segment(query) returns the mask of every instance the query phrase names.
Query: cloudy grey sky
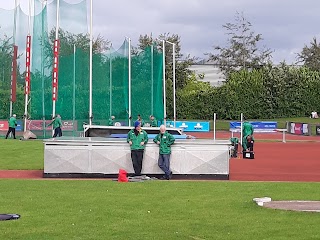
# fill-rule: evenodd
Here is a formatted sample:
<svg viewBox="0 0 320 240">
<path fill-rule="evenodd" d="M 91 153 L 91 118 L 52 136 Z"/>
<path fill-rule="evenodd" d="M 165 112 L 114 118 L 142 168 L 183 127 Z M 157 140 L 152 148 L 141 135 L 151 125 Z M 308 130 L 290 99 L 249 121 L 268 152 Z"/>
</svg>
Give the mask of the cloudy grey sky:
<svg viewBox="0 0 320 240">
<path fill-rule="evenodd" d="M 246 18 L 251 22 L 256 33 L 261 33 L 264 39 L 263 44 L 274 51 L 272 60 L 276 63 L 285 60 L 289 63 L 295 62 L 296 53 L 300 52 L 305 44 L 309 44 L 313 37 L 320 38 L 320 31 L 318 25 L 320 18 L 320 0 L 314 0 L 295 1 L 289 0 L 270 0 L 264 1 L 248 0 L 132 0 L 93 0 L 93 15 L 94 35 L 100 34 L 113 43 L 114 47 L 120 46 L 125 36 L 131 37 L 133 45 L 136 45 L 140 34 L 151 34 L 155 36 L 167 32 L 174 34 L 178 34 L 181 38 L 182 54 L 205 58 L 204 52 L 212 52 L 212 45 L 225 45 L 227 37 L 222 25 L 228 22 L 234 22 L 235 12 L 243 12 Z M 0 8 L 9 8 L 13 6 L 14 0 L 0 0 Z M 70 3 L 77 3 L 81 0 L 64 0 Z M 27 0 L 20 0 L 22 7 L 26 5 Z"/>
</svg>

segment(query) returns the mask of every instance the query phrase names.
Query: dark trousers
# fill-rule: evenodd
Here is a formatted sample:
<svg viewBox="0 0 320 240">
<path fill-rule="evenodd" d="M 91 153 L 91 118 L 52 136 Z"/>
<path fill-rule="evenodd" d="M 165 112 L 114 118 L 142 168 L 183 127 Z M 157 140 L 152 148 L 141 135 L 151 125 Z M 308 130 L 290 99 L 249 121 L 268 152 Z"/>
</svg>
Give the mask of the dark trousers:
<svg viewBox="0 0 320 240">
<path fill-rule="evenodd" d="M 247 145 L 251 152 L 253 152 L 254 141 L 252 140 L 250 141 L 248 141 Z"/>
<path fill-rule="evenodd" d="M 62 131 L 60 127 L 58 127 L 54 129 L 54 133 L 53 138 L 58 137 L 56 136 L 61 137 L 62 135 Z"/>
<path fill-rule="evenodd" d="M 172 172 L 171 173 L 170 166 L 170 154 L 159 154 L 158 163 L 158 165 L 162 170 L 165 174 L 167 178 L 169 178 Z"/>
<path fill-rule="evenodd" d="M 141 175 L 142 165 L 144 151 L 142 150 L 131 150 L 131 157 L 134 170 L 136 176 L 140 176 Z"/>
<path fill-rule="evenodd" d="M 9 127 L 9 129 L 7 133 L 5 138 L 7 139 L 10 133 L 12 132 L 14 139 L 16 139 L 15 132 L 15 128 L 11 127 Z"/>
</svg>

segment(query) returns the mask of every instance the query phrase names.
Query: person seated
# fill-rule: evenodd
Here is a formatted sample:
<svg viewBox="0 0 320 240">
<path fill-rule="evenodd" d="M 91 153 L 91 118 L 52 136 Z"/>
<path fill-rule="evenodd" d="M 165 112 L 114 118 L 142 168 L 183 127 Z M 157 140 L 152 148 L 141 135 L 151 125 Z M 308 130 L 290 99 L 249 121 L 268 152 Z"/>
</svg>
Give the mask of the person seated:
<svg viewBox="0 0 320 240">
<path fill-rule="evenodd" d="M 311 118 L 316 119 L 318 118 L 318 115 L 316 111 L 313 111 L 311 114 Z"/>
<path fill-rule="evenodd" d="M 108 126 L 114 126 L 114 122 L 115 116 L 111 116 L 108 121 Z"/>
<path fill-rule="evenodd" d="M 153 115 L 149 115 L 151 116 L 149 117 L 150 119 L 150 123 L 151 121 L 150 126 L 153 127 L 157 127 L 158 126 L 157 121 Z"/>
<path fill-rule="evenodd" d="M 145 122 L 142 118 L 140 114 L 138 114 L 138 117 L 136 121 L 140 122 L 142 128 L 143 126 L 144 128 Z"/>
</svg>

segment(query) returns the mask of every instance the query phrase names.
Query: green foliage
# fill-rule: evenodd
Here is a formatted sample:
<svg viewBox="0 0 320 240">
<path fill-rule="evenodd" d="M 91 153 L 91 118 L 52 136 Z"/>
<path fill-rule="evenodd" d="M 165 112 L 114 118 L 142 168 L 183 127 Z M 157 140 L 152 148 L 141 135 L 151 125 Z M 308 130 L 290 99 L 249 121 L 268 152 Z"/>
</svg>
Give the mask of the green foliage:
<svg viewBox="0 0 320 240">
<path fill-rule="evenodd" d="M 235 16 L 235 23 L 227 23 L 222 27 L 226 30 L 226 34 L 231 38 L 228 38 L 226 47 L 218 46 L 214 46 L 215 53 L 209 53 L 209 58 L 218 64 L 227 77 L 230 73 L 236 70 L 243 69 L 255 69 L 270 63 L 270 61 L 272 50 L 258 46 L 263 39 L 261 34 L 256 34 L 252 29 L 252 24 L 244 17 L 243 13 L 239 13 L 237 12 Z"/>
<path fill-rule="evenodd" d="M 310 46 L 305 45 L 300 53 L 297 54 L 297 59 L 298 57 L 299 62 L 303 62 L 304 66 L 311 68 L 309 69 L 320 71 L 320 44 L 317 40 L 315 36 L 311 42 L 310 41 Z"/>
<path fill-rule="evenodd" d="M 236 71 L 230 74 L 228 82 L 221 87 L 215 88 L 200 84 L 195 88 L 195 82 L 190 80 L 184 89 L 177 92 L 178 117 L 192 119 L 212 119 L 213 113 L 217 113 L 220 119 L 238 119 L 241 112 L 248 118 L 253 119 L 265 119 L 286 117 L 309 116 L 312 111 L 319 111 L 320 107 L 319 97 L 320 81 L 320 73 L 303 67 L 291 67 L 284 65 L 277 67 L 267 67 L 257 70 L 246 70 Z"/>
<path fill-rule="evenodd" d="M 74 53 L 74 45 L 77 49 L 81 49 L 84 53 L 85 52 L 89 53 L 90 47 L 90 38 L 89 34 L 80 33 L 76 34 L 66 31 L 62 29 L 59 29 L 58 36 L 60 43 L 60 50 L 59 55 L 60 57 L 69 56 Z M 56 36 L 56 30 L 54 27 L 49 33 L 48 40 L 45 40 L 44 45 L 45 57 L 47 65 L 51 66 L 53 59 L 53 46 Z M 102 53 L 110 48 L 110 42 L 102 37 L 103 36 L 98 35 L 97 37 L 93 39 L 93 54 Z"/>
</svg>

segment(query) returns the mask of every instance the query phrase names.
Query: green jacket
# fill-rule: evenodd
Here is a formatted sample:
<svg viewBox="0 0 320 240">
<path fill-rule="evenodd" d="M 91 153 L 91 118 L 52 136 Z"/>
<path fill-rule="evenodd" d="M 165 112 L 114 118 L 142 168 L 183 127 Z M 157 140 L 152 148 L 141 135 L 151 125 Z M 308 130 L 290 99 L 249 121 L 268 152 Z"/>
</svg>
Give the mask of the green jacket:
<svg viewBox="0 0 320 240">
<path fill-rule="evenodd" d="M 153 140 L 155 143 L 160 142 L 159 149 L 159 153 L 162 154 L 170 154 L 171 152 L 171 146 L 175 141 L 175 139 L 171 133 L 165 132 L 161 138 L 161 135 L 163 134 L 159 133 Z"/>
<path fill-rule="evenodd" d="M 113 126 L 114 124 L 113 118 L 112 120 L 111 117 L 108 121 L 108 126 Z"/>
<path fill-rule="evenodd" d="M 55 129 L 59 127 L 62 127 L 62 123 L 61 118 L 56 117 L 48 126 L 48 127 L 52 125 L 53 125 L 53 129 Z"/>
<path fill-rule="evenodd" d="M 157 127 L 158 126 L 157 121 L 156 119 L 155 119 L 151 121 L 151 127 Z"/>
<path fill-rule="evenodd" d="M 148 137 L 147 132 L 141 129 L 140 133 L 136 136 L 134 130 L 135 129 L 133 129 L 129 131 L 127 137 L 127 142 L 132 141 L 131 150 L 144 150 L 145 148 L 145 143 L 146 145 L 148 141 Z M 144 142 L 144 145 L 141 145 L 141 142 Z"/>
<path fill-rule="evenodd" d="M 243 132 L 242 145 L 243 149 L 246 150 L 248 149 L 247 142 L 247 136 L 251 135 L 253 142 L 254 140 L 253 134 L 254 132 L 253 127 L 251 123 L 247 122 L 244 122 L 243 125 L 243 129 L 242 134 Z"/>
<path fill-rule="evenodd" d="M 243 125 L 243 131 L 242 129 L 243 133 L 243 137 L 246 137 L 250 135 L 253 135 L 254 132 L 252 124 L 248 122 L 244 122 Z"/>
<path fill-rule="evenodd" d="M 9 123 L 9 127 L 14 128 L 16 128 L 17 124 L 17 121 L 15 117 L 11 117 L 8 122 Z"/>
</svg>

